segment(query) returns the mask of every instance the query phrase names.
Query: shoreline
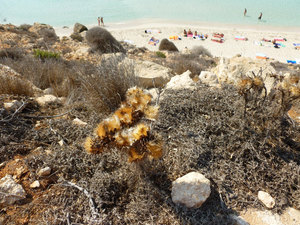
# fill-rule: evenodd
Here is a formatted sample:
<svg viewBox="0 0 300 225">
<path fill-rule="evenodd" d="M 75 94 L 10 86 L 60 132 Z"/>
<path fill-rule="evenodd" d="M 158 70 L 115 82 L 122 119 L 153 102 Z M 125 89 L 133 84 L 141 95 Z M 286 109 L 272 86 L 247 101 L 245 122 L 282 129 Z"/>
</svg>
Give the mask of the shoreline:
<svg viewBox="0 0 300 225">
<path fill-rule="evenodd" d="M 213 56 L 230 58 L 238 54 L 245 57 L 255 58 L 257 54 L 263 54 L 270 58 L 286 63 L 289 60 L 293 60 L 300 59 L 300 50 L 296 50 L 293 45 L 293 43 L 300 43 L 300 27 L 274 27 L 262 25 L 255 26 L 241 25 L 234 25 L 211 23 L 196 22 L 190 23 L 165 20 L 145 20 L 137 20 L 121 23 L 111 23 L 105 24 L 105 28 L 119 41 L 128 41 L 138 47 L 145 47 L 152 51 L 158 51 L 158 45 L 154 46 L 147 43 L 152 36 L 160 40 L 165 38 L 169 39 L 170 36 L 181 36 L 183 40 L 172 40 L 172 41 L 180 51 L 186 49 L 191 49 L 195 46 L 201 45 L 210 51 Z M 200 34 L 208 34 L 209 38 L 203 41 L 190 38 L 183 37 L 183 29 L 196 31 Z M 264 38 L 271 40 L 275 38 L 286 38 L 287 42 L 282 42 L 283 46 L 278 49 L 274 48 L 271 42 L 260 42 Z M 66 36 L 70 36 L 73 31 L 73 27 L 64 28 L 58 27 L 54 27 L 56 33 L 59 37 Z M 210 40 L 214 32 L 223 33 L 225 41 L 224 43 L 217 43 Z M 145 33 L 146 29 L 160 30 L 162 33 L 155 33 L 151 34 Z M 235 40 L 235 36 L 240 36 L 247 37 L 249 41 L 239 41 Z M 96 22 L 95 24 L 87 25 L 88 29 L 97 26 Z"/>
</svg>

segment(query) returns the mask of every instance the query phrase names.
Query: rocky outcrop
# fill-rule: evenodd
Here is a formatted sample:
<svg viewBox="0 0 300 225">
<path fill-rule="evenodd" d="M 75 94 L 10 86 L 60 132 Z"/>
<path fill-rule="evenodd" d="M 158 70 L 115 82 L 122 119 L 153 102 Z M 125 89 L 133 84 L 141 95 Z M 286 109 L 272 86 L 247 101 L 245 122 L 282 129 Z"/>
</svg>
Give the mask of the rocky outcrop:
<svg viewBox="0 0 300 225">
<path fill-rule="evenodd" d="M 211 192 L 210 185 L 210 181 L 203 175 L 199 173 L 195 172 L 190 172 L 184 176 L 179 178 L 172 183 L 172 201 L 175 203 L 179 203 L 184 205 L 189 208 L 196 208 L 201 206 L 206 200 L 209 196 Z"/>
<path fill-rule="evenodd" d="M 78 34 L 84 31 L 87 31 L 89 29 L 87 27 L 82 24 L 78 23 L 75 23 L 73 30 L 74 33 L 78 33 Z"/>
<path fill-rule="evenodd" d="M 265 83 L 266 83 L 266 87 L 269 92 L 274 83 L 275 79 L 269 76 L 276 73 L 275 69 L 270 64 L 265 62 L 266 61 L 254 60 L 249 58 L 241 57 L 234 57 L 229 59 L 221 58 L 219 63 L 216 67 L 211 70 L 212 73 L 216 74 L 220 83 L 238 84 L 242 77 L 249 76 L 253 76 L 253 73 L 259 76 L 263 79 L 267 79 Z"/>
<path fill-rule="evenodd" d="M 34 33 L 41 37 L 47 42 L 54 42 L 58 40 L 59 40 L 58 36 L 57 36 L 53 27 L 49 25 L 46 24 L 34 23 L 34 25 L 29 28 L 29 31 Z"/>
<path fill-rule="evenodd" d="M 135 73 L 141 85 L 147 88 L 159 87 L 163 87 L 170 79 L 171 75 L 171 71 L 170 69 L 155 63 L 148 61 L 136 61 L 135 64 Z"/>
<path fill-rule="evenodd" d="M 26 193 L 22 187 L 21 185 L 16 183 L 11 175 L 7 175 L 1 179 L 0 182 L 0 206 L 1 204 L 6 205 L 11 205 L 15 203 L 16 201 L 27 198 L 26 197 Z"/>
<path fill-rule="evenodd" d="M 41 106 L 44 106 L 48 104 L 55 103 L 60 103 L 61 101 L 62 100 L 53 95 L 44 95 L 40 97 L 38 97 L 35 99 L 37 103 Z"/>
</svg>

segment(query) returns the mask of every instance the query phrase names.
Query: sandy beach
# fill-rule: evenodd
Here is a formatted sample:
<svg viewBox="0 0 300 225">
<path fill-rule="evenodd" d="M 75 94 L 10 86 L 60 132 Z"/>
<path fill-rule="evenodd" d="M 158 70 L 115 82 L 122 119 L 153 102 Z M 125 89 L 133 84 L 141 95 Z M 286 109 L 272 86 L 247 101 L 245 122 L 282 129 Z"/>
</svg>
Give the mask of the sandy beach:
<svg viewBox="0 0 300 225">
<path fill-rule="evenodd" d="M 238 54 L 245 57 L 255 58 L 257 53 L 265 55 L 271 59 L 277 60 L 281 62 L 287 62 L 287 60 L 295 60 L 300 59 L 300 50 L 294 48 L 293 43 L 300 43 L 300 27 L 274 27 L 257 24 L 256 26 L 215 24 L 201 23 L 193 22 L 189 23 L 185 22 L 169 21 L 147 20 L 140 20 L 123 23 L 117 23 L 105 24 L 105 28 L 110 31 L 115 38 L 120 41 L 126 41 L 140 47 L 146 47 L 152 51 L 157 51 L 159 44 L 154 46 L 147 43 L 151 37 L 161 40 L 165 38 L 169 39 L 170 36 L 176 36 L 181 37 L 181 40 L 172 40 L 180 52 L 186 48 L 191 49 L 195 46 L 202 46 L 209 50 L 213 56 L 220 57 L 232 57 Z M 183 29 L 199 32 L 197 34 L 208 34 L 207 40 L 198 40 L 191 37 L 183 37 Z M 72 33 L 73 27 L 66 28 L 56 27 L 55 29 L 58 36 L 68 36 Z M 276 42 L 284 45 L 276 49 L 271 42 L 261 42 L 263 38 L 270 40 L 284 38 L 288 41 L 280 42 Z M 224 43 L 219 43 L 211 41 L 212 36 L 215 32 L 224 34 Z M 246 37 L 248 41 L 240 40 L 235 40 L 236 36 Z M 155 32 L 149 34 L 144 31 L 148 29 Z M 86 26 L 89 28 L 96 26 L 96 24 Z"/>
</svg>

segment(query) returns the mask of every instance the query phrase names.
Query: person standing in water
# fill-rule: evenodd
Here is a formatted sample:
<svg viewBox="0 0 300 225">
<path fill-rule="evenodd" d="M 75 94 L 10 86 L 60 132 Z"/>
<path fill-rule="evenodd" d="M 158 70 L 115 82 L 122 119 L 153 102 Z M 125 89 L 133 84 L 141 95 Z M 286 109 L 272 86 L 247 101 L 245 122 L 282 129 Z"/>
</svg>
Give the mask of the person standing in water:
<svg viewBox="0 0 300 225">
<path fill-rule="evenodd" d="M 262 12 L 261 12 L 258 18 L 260 21 L 262 17 Z"/>
<path fill-rule="evenodd" d="M 246 7 L 244 11 L 244 16 L 246 16 L 247 12 L 247 11 Z"/>
<path fill-rule="evenodd" d="M 101 17 L 101 25 L 104 26 L 103 17 Z"/>
<path fill-rule="evenodd" d="M 100 17 L 97 18 L 98 24 L 99 27 L 100 25 Z"/>
</svg>

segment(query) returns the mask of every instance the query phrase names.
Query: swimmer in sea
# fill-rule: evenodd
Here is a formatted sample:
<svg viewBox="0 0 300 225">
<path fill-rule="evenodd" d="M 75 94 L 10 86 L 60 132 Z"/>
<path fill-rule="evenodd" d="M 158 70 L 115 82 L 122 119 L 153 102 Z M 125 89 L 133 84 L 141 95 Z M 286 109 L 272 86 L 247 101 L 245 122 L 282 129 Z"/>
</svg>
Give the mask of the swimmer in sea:
<svg viewBox="0 0 300 225">
<path fill-rule="evenodd" d="M 261 12 L 258 18 L 260 21 L 262 17 L 262 12 Z"/>
</svg>

